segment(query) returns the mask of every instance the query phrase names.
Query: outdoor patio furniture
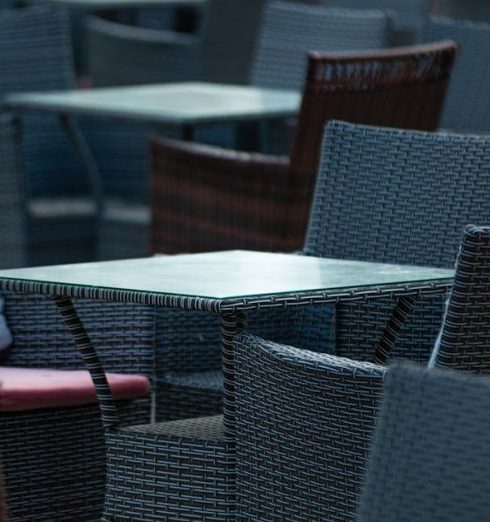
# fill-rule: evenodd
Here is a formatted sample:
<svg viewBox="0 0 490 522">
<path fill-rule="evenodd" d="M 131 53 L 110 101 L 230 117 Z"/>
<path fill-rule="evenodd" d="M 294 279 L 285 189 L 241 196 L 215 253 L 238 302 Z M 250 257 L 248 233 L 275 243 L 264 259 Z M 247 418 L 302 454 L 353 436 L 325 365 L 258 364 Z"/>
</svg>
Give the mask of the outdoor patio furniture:
<svg viewBox="0 0 490 522">
<path fill-rule="evenodd" d="M 490 203 L 487 197 L 487 188 L 490 182 L 487 166 L 490 162 L 490 142 L 488 137 L 435 134 L 330 122 L 327 126 L 322 152 L 323 160 L 320 167 L 303 254 L 335 258 L 406 263 L 444 267 L 452 266 L 458 248 L 461 230 L 468 223 L 490 220 Z M 390 354 L 384 354 L 382 349 L 377 349 L 374 339 L 383 331 L 394 303 L 389 300 L 378 300 L 374 303 L 356 303 L 336 306 L 334 318 L 332 309 L 312 310 L 302 320 L 304 337 L 315 336 L 317 349 L 360 360 L 372 360 L 378 354 L 380 362 L 400 357 L 427 363 L 439 330 L 444 308 L 443 298 L 426 298 L 419 300 L 412 311 L 408 306 L 404 330 Z M 219 411 L 222 379 L 220 371 L 221 357 L 218 347 L 217 330 L 197 316 L 190 323 L 167 312 L 160 319 L 177 326 L 187 324 L 185 336 L 159 334 L 157 358 L 157 374 L 162 391 L 159 406 L 164 411 L 198 413 L 190 398 L 200 395 L 202 404 L 215 407 L 215 412 Z M 258 327 L 252 330 L 263 337 L 288 343 L 288 336 L 300 347 L 313 343 L 300 344 L 287 326 L 287 318 L 281 323 L 280 316 L 270 319 L 264 314 L 263 321 L 278 324 L 277 331 L 283 330 L 282 338 L 274 337 Z M 186 357 L 179 357 L 179 350 L 184 344 Z M 227 170 L 216 171 L 225 178 Z M 197 165 L 206 165 L 201 158 Z M 249 324 L 256 325 L 256 317 Z M 170 397 L 167 406 L 164 397 Z"/>
<path fill-rule="evenodd" d="M 93 16 L 88 19 L 87 28 L 88 60 L 89 74 L 96 86 L 107 86 L 184 81 L 207 81 L 225 83 L 245 83 L 248 77 L 264 0 L 234 0 L 232 4 L 227 0 L 208 0 L 203 6 L 203 19 L 197 34 L 180 33 L 154 29 L 125 24 L 99 16 Z"/>
<path fill-rule="evenodd" d="M 355 352 L 348 358 L 316 353 L 270 342 L 246 333 L 237 335 L 235 342 L 236 371 L 235 376 L 235 393 L 237 469 L 237 519 L 269 521 L 284 520 L 351 520 L 355 517 L 380 401 L 386 367 L 369 361 L 355 361 Z M 490 330 L 488 308 L 490 257 L 490 230 L 471 227 L 466 230 L 457 263 L 455 279 L 442 329 L 442 339 L 450 339 L 462 356 L 454 361 L 453 368 L 466 372 L 469 368 L 463 354 L 467 351 L 474 356 L 474 364 L 484 369 L 488 356 L 484 347 Z M 372 517 L 360 518 L 367 521 L 398 520 L 394 515 L 402 512 L 406 502 L 412 505 L 401 520 L 442 520 L 429 511 L 426 518 L 418 518 L 426 504 L 418 504 L 416 489 L 422 496 L 425 488 L 415 488 L 408 499 L 401 500 L 408 476 L 396 477 L 397 469 L 391 458 L 391 448 L 382 447 L 383 460 L 378 471 L 384 478 L 371 477 L 367 503 L 374 508 Z M 397 418 L 417 409 L 419 402 L 409 405 L 417 396 L 408 386 L 404 392 L 407 408 L 397 407 Z M 377 338 L 377 327 L 366 321 L 364 325 L 366 345 Z M 422 419 L 417 418 L 418 425 L 428 430 L 430 415 L 422 410 Z M 416 452 L 413 457 L 417 463 L 431 453 L 428 445 L 422 455 Z M 401 423 L 398 442 L 403 445 L 404 429 Z M 398 323 L 384 321 L 385 332 Z M 404 327 L 398 325 L 400 338 L 404 336 Z M 455 324 L 459 334 L 454 343 Z M 425 438 L 419 438 L 421 449 Z M 438 394 L 438 400 L 443 401 L 443 394 Z M 463 444 L 464 437 L 455 444 Z"/>
<path fill-rule="evenodd" d="M 0 147 L 1 169 L 0 187 L 1 199 L 0 240 L 0 266 L 4 268 L 25 266 L 27 259 L 27 226 L 25 212 L 25 193 L 23 189 L 23 180 L 18 170 L 19 148 L 18 136 L 19 128 L 15 124 L 11 116 L 7 114 L 0 114 Z"/>
<path fill-rule="evenodd" d="M 392 522 L 469 522 L 487 519 L 490 508 L 488 485 L 490 478 L 490 424 L 488 414 L 488 400 L 490 389 L 488 378 L 480 378 L 458 375 L 452 372 L 430 371 L 413 368 L 397 367 L 387 371 L 383 402 L 369 462 L 366 482 L 361 501 L 357 522 L 378 522 L 386 519 Z"/>
<path fill-rule="evenodd" d="M 12 367 L 12 372 L 0 368 L 0 379 L 3 385 L 0 412 L 0 433 L 2 440 L 0 459 L 3 465 L 7 498 L 11 520 L 33 520 L 44 522 L 76 520 L 83 522 L 93 522 L 100 519 L 103 506 L 106 474 L 105 459 L 106 450 L 99 409 L 92 392 L 89 403 L 85 400 L 79 405 L 69 404 L 65 391 L 51 407 L 35 408 L 42 396 L 36 391 L 36 397 L 29 396 L 31 409 L 16 408 L 8 412 L 10 387 L 16 398 L 21 390 L 35 392 L 36 381 L 32 375 L 45 374 L 49 370 L 50 380 L 64 377 L 55 370 L 78 370 L 84 365 L 71 338 L 65 330 L 52 301 L 38 295 L 21 295 L 4 292 L 6 318 L 13 336 L 13 344 L 1 353 L 1 366 Z M 76 305 L 105 365 L 106 371 L 125 374 L 137 373 L 152 379 L 154 362 L 153 314 L 151 310 L 141 306 L 76 300 Z M 118 410 L 124 423 L 134 424 L 148 422 L 150 418 L 150 399 L 131 400 L 118 401 Z M 18 384 L 10 386 L 8 377 L 14 371 L 31 375 Z M 51 387 L 47 399 L 51 400 L 55 388 Z M 74 383 L 74 377 L 70 377 L 70 388 Z M 46 391 L 46 383 L 39 391 Z"/>
<path fill-rule="evenodd" d="M 441 121 L 441 127 L 456 132 L 479 133 L 490 133 L 490 91 L 488 87 L 490 80 L 490 58 L 487 51 L 490 45 L 490 24 L 479 22 L 462 21 L 439 17 L 433 17 L 425 25 L 423 35 L 423 41 L 434 41 L 443 38 L 450 38 L 462 45 L 456 60 Z"/>
<path fill-rule="evenodd" d="M 170 520 L 231 520 L 235 509 L 235 361 L 233 349 L 233 337 L 243 326 L 246 313 L 254 311 L 263 315 L 268 310 L 308 310 L 310 306 L 353 299 L 371 300 L 386 296 L 403 298 L 428 293 L 445 294 L 450 286 L 453 272 L 449 270 L 321 259 L 303 256 L 241 251 L 229 251 L 179 256 L 159 256 L 142 259 L 0 271 L 0 288 L 19 297 L 34 291 L 51 297 L 57 305 L 67 329 L 72 335 L 93 378 L 106 432 L 108 460 L 108 477 L 104 520 L 127 518 L 130 522 Z M 100 301 L 168 308 L 187 313 L 199 311 L 217 315 L 222 331 L 221 340 L 225 380 L 224 416 L 142 425 L 120 426 L 111 394 L 95 351 L 103 346 L 92 342 L 86 332 L 93 337 L 98 330 L 86 329 L 84 316 L 78 314 L 72 304 L 73 298 L 90 300 L 99 312 L 98 319 L 105 324 L 111 323 L 100 308 Z M 133 349 L 127 348 L 124 353 L 134 357 L 140 351 L 140 345 Z M 270 330 L 277 325 L 269 323 Z"/>
<path fill-rule="evenodd" d="M 327 5 L 336 6 L 345 8 L 364 9 L 381 9 L 393 11 L 395 15 L 392 36 L 392 45 L 395 46 L 415 44 L 420 42 L 420 35 L 425 20 L 428 16 L 431 8 L 432 0 L 324 0 Z"/>
</svg>

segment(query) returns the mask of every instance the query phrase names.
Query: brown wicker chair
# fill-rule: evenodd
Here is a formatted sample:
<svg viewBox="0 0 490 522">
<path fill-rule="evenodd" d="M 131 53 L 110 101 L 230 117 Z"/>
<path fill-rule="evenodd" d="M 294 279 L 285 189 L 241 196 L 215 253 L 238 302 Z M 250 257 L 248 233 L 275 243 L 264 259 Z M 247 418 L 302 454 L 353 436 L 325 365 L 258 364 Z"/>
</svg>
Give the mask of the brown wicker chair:
<svg viewBox="0 0 490 522">
<path fill-rule="evenodd" d="M 207 251 L 220 249 L 241 248 L 268 250 L 290 250 L 302 247 L 319 158 L 324 125 L 328 120 L 337 119 L 358 123 L 433 131 L 437 128 L 457 47 L 454 42 L 445 41 L 426 45 L 360 53 L 310 54 L 303 99 L 290 158 L 243 153 L 155 137 L 151 142 L 152 188 L 152 248 L 154 252 L 170 253 Z"/>
</svg>

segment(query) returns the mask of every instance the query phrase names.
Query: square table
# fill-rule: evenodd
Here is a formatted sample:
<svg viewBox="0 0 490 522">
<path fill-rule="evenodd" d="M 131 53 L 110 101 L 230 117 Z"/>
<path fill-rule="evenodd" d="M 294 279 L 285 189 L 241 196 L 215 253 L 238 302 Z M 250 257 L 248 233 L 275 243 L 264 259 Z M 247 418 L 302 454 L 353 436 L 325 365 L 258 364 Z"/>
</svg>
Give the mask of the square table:
<svg viewBox="0 0 490 522">
<path fill-rule="evenodd" d="M 219 314 L 221 320 L 225 386 L 225 437 L 232 442 L 234 431 L 234 374 L 233 337 L 244 325 L 246 310 L 293 307 L 345 301 L 395 297 L 398 301 L 379 346 L 381 351 L 389 351 L 395 340 L 404 318 L 418 296 L 428 293 L 446 293 L 452 284 L 453 270 L 327 259 L 291 254 L 282 254 L 246 251 L 227 251 L 210 253 L 164 256 L 127 260 L 5 270 L 0 270 L 0 288 L 5 291 L 25 292 L 45 295 L 53 298 L 93 378 L 105 426 L 116 425 L 117 415 L 102 367 L 72 303 L 71 298 L 83 298 L 125 302 L 190 310 L 202 310 Z"/>
<path fill-rule="evenodd" d="M 102 182 L 93 156 L 77 126 L 73 122 L 70 116 L 83 115 L 106 117 L 156 126 L 167 125 L 175 126 L 181 130 L 181 138 L 185 140 L 193 140 L 196 126 L 210 123 L 260 121 L 294 116 L 298 111 L 302 95 L 295 91 L 201 82 L 182 82 L 176 83 L 121 87 L 103 87 L 84 90 L 80 89 L 48 92 L 30 92 L 7 95 L 2 101 L 2 106 L 15 112 L 30 111 L 57 114 L 75 146 L 85 170 L 96 204 L 99 217 L 102 213 L 103 199 Z"/>
</svg>

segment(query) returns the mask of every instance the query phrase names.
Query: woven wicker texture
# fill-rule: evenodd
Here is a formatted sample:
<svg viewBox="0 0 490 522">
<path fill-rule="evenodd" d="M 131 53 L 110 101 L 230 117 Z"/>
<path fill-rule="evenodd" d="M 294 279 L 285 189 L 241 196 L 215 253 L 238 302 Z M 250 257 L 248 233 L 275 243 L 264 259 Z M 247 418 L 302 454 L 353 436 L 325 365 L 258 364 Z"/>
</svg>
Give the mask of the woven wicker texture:
<svg viewBox="0 0 490 522">
<path fill-rule="evenodd" d="M 191 419 L 154 425 L 129 427 L 114 434 L 109 432 L 107 436 L 109 477 L 104 520 L 142 522 L 169 520 L 190 521 L 194 520 L 225 521 L 230 520 L 233 504 L 229 502 L 232 491 L 230 478 L 233 474 L 232 462 L 222 435 L 222 416 L 205 419 Z"/>
<path fill-rule="evenodd" d="M 9 507 L 12 520 L 69 521 L 77 520 L 92 522 L 100 517 L 104 497 L 105 479 L 105 445 L 98 405 L 1 414 L 2 454 L 0 458 L 4 465 Z M 14 339 L 1 363 L 8 366 L 45 367 L 65 369 L 81 368 L 82 362 L 72 339 L 68 334 L 53 303 L 44 297 L 5 293 L 5 311 Z M 152 308 L 122 304 L 100 303 L 85 300 L 77 302 L 77 308 L 93 340 L 107 371 L 144 374 L 151 378 L 153 374 L 154 324 Z M 122 424 L 148 422 L 150 406 L 148 399 L 119 406 Z"/>
<path fill-rule="evenodd" d="M 439 367 L 486 374 L 490 372 L 490 355 L 488 350 L 490 335 L 490 325 L 488 320 L 490 312 L 490 227 L 467 226 L 458 257 L 454 282 L 446 309 L 445 318 L 439 342 L 433 358 L 435 365 Z"/>
<path fill-rule="evenodd" d="M 490 142 L 487 137 L 434 134 L 359 126 L 331 121 L 326 130 L 323 154 L 304 253 L 328 257 L 452 268 L 457 253 L 462 231 L 467 223 L 489 222 L 490 205 L 486 197 L 490 159 Z M 337 306 L 337 354 L 368 360 L 372 358 L 375 340 L 383 332 L 393 301 L 370 302 Z M 425 360 L 430 352 L 438 332 L 443 310 L 442 298 L 423 297 L 419 300 L 407 320 L 393 356 Z"/>
<path fill-rule="evenodd" d="M 330 52 L 381 48 L 386 46 L 389 38 L 389 20 L 386 14 L 380 11 L 335 9 L 312 6 L 306 6 L 289 2 L 270 2 L 265 11 L 251 76 L 251 84 L 262 87 L 300 90 L 303 86 L 307 65 L 306 54 L 310 51 L 326 51 Z"/>
<path fill-rule="evenodd" d="M 368 446 L 373 432 L 378 403 L 381 395 L 384 369 L 378 366 L 276 344 L 245 334 L 240 334 L 235 340 L 236 360 L 237 485 L 237 520 L 283 521 L 344 521 L 353 519 L 367 459 Z"/>
<path fill-rule="evenodd" d="M 488 88 L 490 81 L 490 58 L 487 53 L 490 43 L 490 25 L 486 23 L 459 21 L 443 18 L 434 17 L 425 24 L 423 35 L 424 41 L 432 41 L 444 38 L 449 38 L 461 43 L 461 49 L 455 65 L 441 122 L 442 127 L 458 132 L 488 133 L 490 129 L 490 92 Z"/>
<path fill-rule="evenodd" d="M 27 226 L 24 212 L 25 196 L 23 181 L 19 168 L 20 153 L 18 145 L 18 129 L 9 115 L 0 115 L 0 155 L 2 163 L 2 175 L 0 179 L 0 206 L 1 210 L 0 229 L 0 267 L 5 268 L 24 266 L 27 260 L 27 244 L 26 240 Z"/>
<path fill-rule="evenodd" d="M 490 508 L 490 499 L 488 495 L 488 484 L 490 480 L 490 420 L 488 414 L 488 398 L 490 390 L 489 380 L 435 371 L 424 371 L 412 368 L 397 367 L 389 370 L 386 381 L 383 404 L 357 522 L 377 522 L 386 520 L 392 522 L 470 522 L 487 519 Z"/>
<path fill-rule="evenodd" d="M 421 30 L 424 22 L 428 14 L 433 2 L 430 0 L 325 0 L 325 3 L 330 6 L 336 6 L 345 8 L 364 9 L 385 9 L 393 12 L 394 16 L 393 32 L 391 41 L 393 45 L 407 45 L 419 42 Z"/>
</svg>

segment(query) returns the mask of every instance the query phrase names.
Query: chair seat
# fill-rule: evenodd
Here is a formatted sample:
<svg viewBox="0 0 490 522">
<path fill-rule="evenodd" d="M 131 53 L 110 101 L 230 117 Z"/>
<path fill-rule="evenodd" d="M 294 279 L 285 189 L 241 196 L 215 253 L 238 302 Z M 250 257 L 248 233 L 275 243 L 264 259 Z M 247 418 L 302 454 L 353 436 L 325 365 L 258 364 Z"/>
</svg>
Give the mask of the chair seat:
<svg viewBox="0 0 490 522">
<path fill-rule="evenodd" d="M 131 433 L 135 434 L 169 438 L 200 440 L 221 441 L 223 438 L 223 415 L 216 415 L 214 416 L 202 417 L 151 424 L 130 426 L 121 429 L 121 433 Z"/>
<path fill-rule="evenodd" d="M 214 370 L 216 371 L 196 372 L 170 372 L 165 375 L 164 382 L 171 385 L 203 390 L 219 391 L 223 391 L 223 374 L 221 370 Z"/>
<path fill-rule="evenodd" d="M 84 405 L 96 402 L 95 388 L 88 371 L 0 367 L 0 412 L 9 412 Z M 115 400 L 134 399 L 148 395 L 150 390 L 150 382 L 145 376 L 139 375 L 107 374 L 110 387 Z"/>
</svg>

